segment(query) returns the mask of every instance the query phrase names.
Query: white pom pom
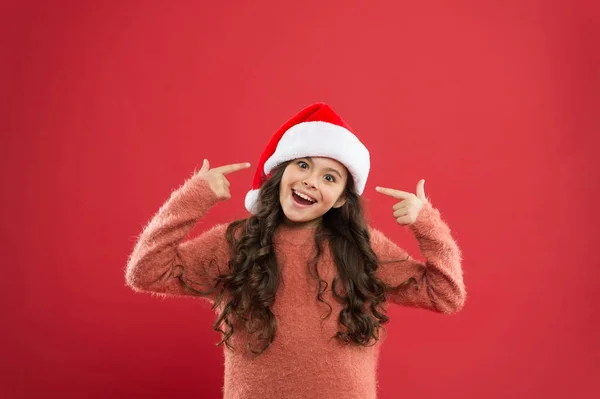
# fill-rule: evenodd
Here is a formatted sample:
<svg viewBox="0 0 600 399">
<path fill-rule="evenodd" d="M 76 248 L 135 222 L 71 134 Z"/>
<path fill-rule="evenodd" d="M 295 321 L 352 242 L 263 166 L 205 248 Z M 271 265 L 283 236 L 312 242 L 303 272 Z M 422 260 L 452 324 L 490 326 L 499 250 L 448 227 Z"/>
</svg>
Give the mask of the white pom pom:
<svg viewBox="0 0 600 399">
<path fill-rule="evenodd" d="M 255 213 L 254 209 L 257 201 L 258 200 L 259 190 L 251 190 L 246 194 L 245 201 L 245 206 L 248 211 L 253 214 Z"/>
</svg>

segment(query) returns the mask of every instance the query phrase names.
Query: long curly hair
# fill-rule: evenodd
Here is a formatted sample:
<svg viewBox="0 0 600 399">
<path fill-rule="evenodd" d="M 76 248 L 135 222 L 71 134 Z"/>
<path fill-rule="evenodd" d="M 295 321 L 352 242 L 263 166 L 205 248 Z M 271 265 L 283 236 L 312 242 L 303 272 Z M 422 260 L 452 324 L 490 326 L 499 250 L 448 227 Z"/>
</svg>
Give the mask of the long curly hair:
<svg viewBox="0 0 600 399">
<path fill-rule="evenodd" d="M 273 244 L 273 237 L 277 228 L 284 220 L 284 213 L 279 201 L 279 187 L 284 170 L 291 161 L 287 161 L 275 168 L 267 181 L 263 183 L 259 193 L 255 215 L 233 222 L 227 227 L 226 235 L 230 248 L 229 272 L 217 275 L 215 287 L 208 292 L 213 292 L 220 287 L 213 309 L 220 305 L 227 297 L 228 300 L 212 329 L 223 334 L 223 338 L 217 345 L 225 344 L 229 349 L 234 349 L 228 341 L 234 332 L 234 325 L 244 326 L 249 335 L 259 332 L 258 339 L 264 343 L 255 351 L 248 342 L 247 348 L 254 354 L 260 354 L 272 344 L 276 335 L 277 323 L 271 307 L 274 303 L 281 278 Z M 389 320 L 383 308 L 387 292 L 394 291 L 409 283 L 410 279 L 395 287 L 387 285 L 375 275 L 380 263 L 370 245 L 370 238 L 360 198 L 356 193 L 353 178 L 348 178 L 344 194 L 347 201 L 342 207 L 330 209 L 323 217 L 315 232 L 316 255 L 308 266 L 311 273 L 318 281 L 319 287 L 317 299 L 329 307 L 329 312 L 325 318 L 330 316 L 333 307 L 322 298 L 329 284 L 319 276 L 317 264 L 327 241 L 339 274 L 332 280 L 332 295 L 344 305 L 338 316 L 338 323 L 345 328 L 332 337 L 346 343 L 369 346 L 379 341 L 379 331 Z M 201 295 L 208 293 L 193 289 L 182 281 L 191 292 Z M 406 261 L 402 259 L 386 261 L 391 262 Z M 338 286 L 342 285 L 342 292 L 338 292 Z M 221 328 L 223 324 L 227 327 L 226 331 Z"/>
</svg>

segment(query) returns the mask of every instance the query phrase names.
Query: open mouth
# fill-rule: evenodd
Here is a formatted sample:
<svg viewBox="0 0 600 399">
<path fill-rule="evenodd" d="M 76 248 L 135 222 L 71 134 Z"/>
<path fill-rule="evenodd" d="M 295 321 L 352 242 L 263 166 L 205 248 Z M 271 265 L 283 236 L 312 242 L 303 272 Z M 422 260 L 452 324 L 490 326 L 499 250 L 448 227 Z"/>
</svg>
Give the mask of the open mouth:
<svg viewBox="0 0 600 399">
<path fill-rule="evenodd" d="M 309 206 L 317 202 L 315 199 L 302 193 L 296 191 L 296 190 L 292 189 L 292 197 L 295 202 L 303 206 Z"/>
</svg>

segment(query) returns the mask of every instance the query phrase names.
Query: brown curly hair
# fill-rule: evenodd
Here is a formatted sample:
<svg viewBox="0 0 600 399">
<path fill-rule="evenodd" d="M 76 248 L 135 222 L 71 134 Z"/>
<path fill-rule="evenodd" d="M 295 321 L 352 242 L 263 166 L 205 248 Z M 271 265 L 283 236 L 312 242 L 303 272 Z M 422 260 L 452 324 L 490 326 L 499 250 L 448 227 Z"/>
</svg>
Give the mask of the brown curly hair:
<svg viewBox="0 0 600 399">
<path fill-rule="evenodd" d="M 275 338 L 277 327 L 276 318 L 271 310 L 280 282 L 280 273 L 273 245 L 273 237 L 278 225 L 284 221 L 284 213 L 279 201 L 279 186 L 284 171 L 291 160 L 275 167 L 270 177 L 262 186 L 259 193 L 255 215 L 233 222 L 227 227 L 226 235 L 230 248 L 229 273 L 219 274 L 215 279 L 215 286 L 208 292 L 199 291 L 182 282 L 193 294 L 205 295 L 221 288 L 212 309 L 220 305 L 227 293 L 228 301 L 213 326 L 214 330 L 223 333 L 223 338 L 217 345 L 225 344 L 228 348 L 233 349 L 228 341 L 234 332 L 234 324 L 244 325 L 248 334 L 254 334 L 260 329 L 258 337 L 264 345 L 256 352 L 248 342 L 247 348 L 254 354 L 260 354 L 270 346 Z M 344 194 L 347 202 L 339 208 L 332 208 L 325 214 L 315 232 L 316 255 L 309 265 L 309 270 L 318 281 L 319 287 L 317 299 L 330 307 L 326 319 L 330 316 L 333 307 L 321 297 L 329 284 L 319 276 L 317 263 L 327 241 L 339 274 L 332 280 L 332 295 L 344 305 L 338 316 L 338 321 L 346 330 L 336 332 L 334 337 L 345 343 L 369 346 L 378 341 L 380 328 L 389 321 L 382 306 L 386 299 L 385 293 L 396 290 L 415 279 L 410 279 L 395 287 L 388 286 L 376 276 L 379 262 L 370 245 L 370 238 L 360 198 L 355 191 L 353 178 L 348 178 Z M 344 294 L 337 291 L 339 284 L 343 285 Z M 227 332 L 220 328 L 223 323 L 228 327 Z"/>
</svg>

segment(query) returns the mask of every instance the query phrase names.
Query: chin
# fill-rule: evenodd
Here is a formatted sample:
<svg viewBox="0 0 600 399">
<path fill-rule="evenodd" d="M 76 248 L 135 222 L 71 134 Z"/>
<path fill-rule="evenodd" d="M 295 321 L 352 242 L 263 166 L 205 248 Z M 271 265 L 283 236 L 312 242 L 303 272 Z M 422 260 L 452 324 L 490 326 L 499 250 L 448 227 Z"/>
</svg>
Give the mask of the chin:
<svg viewBox="0 0 600 399">
<path fill-rule="evenodd" d="M 284 209 L 284 214 L 287 220 L 294 223 L 302 223 L 309 222 L 315 219 L 304 217 L 302 217 L 297 215 L 290 212 L 285 212 L 285 210 Z"/>
<path fill-rule="evenodd" d="M 316 220 L 321 218 L 319 216 L 315 216 L 310 214 L 300 215 L 292 210 L 288 209 L 284 207 L 283 212 L 287 222 L 295 224 L 308 224 Z"/>
</svg>

